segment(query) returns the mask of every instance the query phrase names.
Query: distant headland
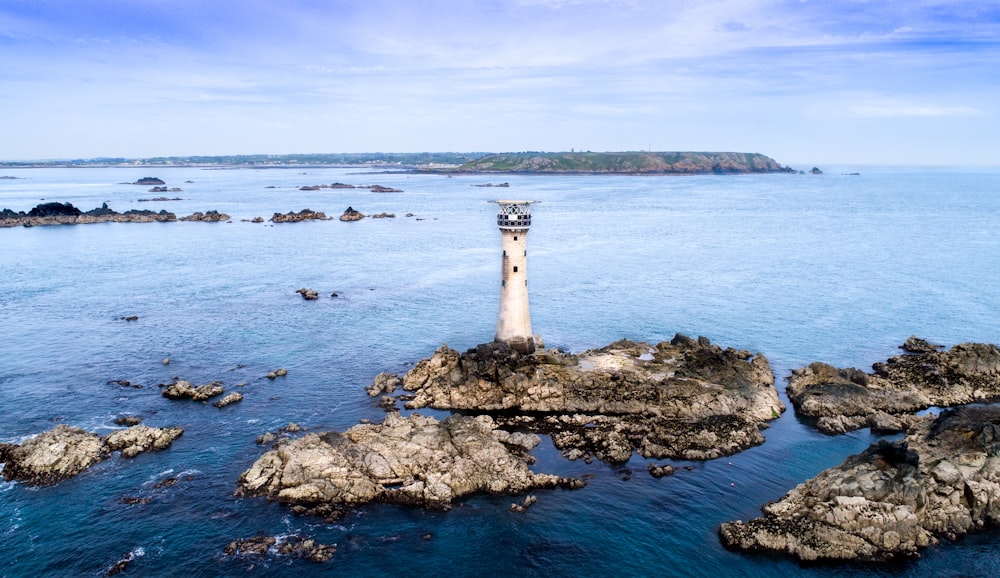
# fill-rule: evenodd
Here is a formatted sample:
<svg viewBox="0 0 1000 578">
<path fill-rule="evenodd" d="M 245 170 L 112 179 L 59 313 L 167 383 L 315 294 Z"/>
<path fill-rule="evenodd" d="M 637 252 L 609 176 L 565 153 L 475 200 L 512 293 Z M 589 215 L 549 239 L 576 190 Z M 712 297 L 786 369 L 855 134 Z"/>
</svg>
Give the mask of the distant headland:
<svg viewBox="0 0 1000 578">
<path fill-rule="evenodd" d="M 761 153 L 719 152 L 661 152 L 639 151 L 613 152 L 546 152 L 529 151 L 505 153 L 471 152 L 413 153 L 326 153 L 274 155 L 231 155 L 136 158 L 108 157 L 89 159 L 26 161 L 0 161 L 0 168 L 85 167 L 174 167 L 197 166 L 209 168 L 290 168 L 313 167 L 359 167 L 388 170 L 408 170 L 423 173 L 447 174 L 508 173 L 531 174 L 638 174 L 661 175 L 779 173 L 794 173 L 798 172 Z"/>
<path fill-rule="evenodd" d="M 792 169 L 781 165 L 771 158 L 759 153 L 713 152 L 596 152 L 545 153 L 528 152 L 489 155 L 459 166 L 454 172 L 471 173 L 582 174 L 645 174 L 656 175 L 786 173 L 797 172 Z"/>
</svg>

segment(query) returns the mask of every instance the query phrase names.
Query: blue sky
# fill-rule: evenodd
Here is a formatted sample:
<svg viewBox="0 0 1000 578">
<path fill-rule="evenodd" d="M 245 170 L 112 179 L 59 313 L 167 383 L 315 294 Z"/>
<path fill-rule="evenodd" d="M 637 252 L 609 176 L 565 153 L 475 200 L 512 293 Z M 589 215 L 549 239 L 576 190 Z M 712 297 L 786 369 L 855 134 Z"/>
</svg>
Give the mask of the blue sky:
<svg viewBox="0 0 1000 578">
<path fill-rule="evenodd" d="M 891 0 L 435 0 L 404 2 L 393 0 L 0 0 L 0 160 L 268 153 L 571 150 L 698 150 L 760 152 L 798 168 L 832 163 L 1000 165 L 1000 1 Z"/>
</svg>

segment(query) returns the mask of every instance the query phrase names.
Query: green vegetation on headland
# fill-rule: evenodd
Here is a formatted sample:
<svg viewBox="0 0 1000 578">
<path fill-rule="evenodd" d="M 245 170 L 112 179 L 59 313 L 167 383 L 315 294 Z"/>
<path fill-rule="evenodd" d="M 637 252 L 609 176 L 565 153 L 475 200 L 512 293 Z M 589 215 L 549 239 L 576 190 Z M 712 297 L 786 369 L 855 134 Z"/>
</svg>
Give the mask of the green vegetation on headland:
<svg viewBox="0 0 1000 578">
<path fill-rule="evenodd" d="M 787 173 L 797 172 L 765 155 L 756 153 L 716 152 L 530 152 L 497 154 L 477 152 L 461 153 L 323 153 L 288 155 L 237 155 L 130 158 L 104 158 L 69 160 L 25 161 L 0 161 L 0 167 L 17 168 L 39 167 L 138 166 L 150 167 L 195 166 L 241 168 L 268 168 L 320 166 L 383 168 L 439 173 L 605 174 L 648 174 L 653 175 Z"/>
<path fill-rule="evenodd" d="M 526 152 L 490 155 L 462 165 L 455 171 L 475 173 L 489 172 L 504 173 L 566 173 L 589 174 L 617 173 L 624 174 L 731 174 L 795 172 L 792 168 L 782 166 L 769 157 L 758 153 L 708 152 L 588 152 L 553 153 Z"/>
</svg>

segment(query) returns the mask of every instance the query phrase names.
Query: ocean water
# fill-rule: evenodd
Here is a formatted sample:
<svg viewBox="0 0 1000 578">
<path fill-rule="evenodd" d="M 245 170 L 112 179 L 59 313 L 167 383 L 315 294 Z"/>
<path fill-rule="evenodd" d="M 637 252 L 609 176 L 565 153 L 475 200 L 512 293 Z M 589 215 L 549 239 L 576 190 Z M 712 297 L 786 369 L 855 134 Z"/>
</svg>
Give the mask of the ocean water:
<svg viewBox="0 0 1000 578">
<path fill-rule="evenodd" d="M 63 422 L 105 435 L 123 413 L 140 415 L 148 425 L 186 428 L 170 449 L 128 460 L 116 456 L 73 479 L 41 489 L 0 482 L 0 576 L 97 576 L 128 557 L 127 576 L 596 576 L 619 575 L 726 576 L 992 576 L 1000 563 L 1000 532 L 995 530 L 929 548 L 920 559 L 890 566 L 805 566 L 781 557 L 737 554 L 722 548 L 715 533 L 720 522 L 755 517 L 762 505 L 877 439 L 866 431 L 824 436 L 789 410 L 765 432 L 767 443 L 732 457 L 706 462 L 675 462 L 676 476 L 654 480 L 638 456 L 622 468 L 566 461 L 544 439 L 534 470 L 589 478 L 582 491 L 537 491 L 538 503 L 521 515 L 508 512 L 514 497 L 473 497 L 445 513 L 379 505 L 362 509 L 333 524 L 295 515 L 273 502 L 233 498 L 237 478 L 264 450 L 254 438 L 293 421 L 312 431 L 341 430 L 384 414 L 363 390 L 380 371 L 402 372 L 444 342 L 460 351 L 493 338 L 499 293 L 500 243 L 491 198 L 535 199 L 528 260 L 533 329 L 550 345 L 580 351 L 625 337 L 655 343 L 681 332 L 768 356 L 782 396 L 789 371 L 815 361 L 864 368 L 891 355 L 911 333 L 948 346 L 965 341 L 1000 343 L 1000 169 L 830 167 L 827 174 L 671 177 L 581 176 L 439 176 L 324 168 L 215 170 L 195 168 L 0 169 L 0 206 L 25 211 L 46 199 L 92 207 L 167 209 L 180 215 L 215 209 L 232 215 L 232 223 L 106 224 L 0 229 L 0 442 L 18 442 Z M 308 536 L 337 546 L 336 556 L 324 565 L 293 558 L 242 559 L 223 555 L 229 541 L 259 534 Z M 246 397 L 228 408 L 164 399 L 156 386 L 176 376 L 198 383 L 217 380 Z M 395 219 L 252 224 L 243 219 L 308 208 L 336 216 L 350 206 L 364 213 L 395 212 Z M 181 189 L 179 202 L 137 202 L 159 195 L 126 183 L 154 175 Z M 402 194 L 336 189 L 301 191 L 299 186 L 338 182 L 401 188 Z M 294 291 L 302 286 L 317 289 L 322 299 L 306 303 Z M 120 378 L 144 385 L 138 390 L 107 383 Z M 264 375 L 283 366 L 288 376 L 270 382 Z M 510 182 L 510 189 L 474 187 L 489 182 Z M 124 505 L 122 497 L 149 498 L 148 504 Z"/>
</svg>

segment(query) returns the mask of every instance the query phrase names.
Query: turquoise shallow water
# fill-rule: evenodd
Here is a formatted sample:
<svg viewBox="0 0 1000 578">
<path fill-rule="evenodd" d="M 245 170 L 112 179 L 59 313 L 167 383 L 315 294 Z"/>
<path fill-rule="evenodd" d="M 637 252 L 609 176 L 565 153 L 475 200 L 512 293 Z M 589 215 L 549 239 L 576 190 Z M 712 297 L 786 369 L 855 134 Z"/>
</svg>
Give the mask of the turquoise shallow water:
<svg viewBox="0 0 1000 578">
<path fill-rule="evenodd" d="M 0 229 L 0 442 L 19 441 L 62 422 L 106 434 L 119 414 L 138 413 L 152 426 L 180 425 L 187 431 L 169 450 L 128 460 L 115 457 L 72 480 L 45 489 L 0 482 L 0 576 L 96 576 L 131 552 L 127 575 L 215 576 L 220 575 L 476 576 L 737 575 L 991 576 L 1000 561 L 1000 533 L 994 531 L 928 549 L 920 560 L 889 567 L 804 567 L 781 558 L 735 554 L 722 549 L 715 534 L 719 522 L 755 516 L 760 506 L 873 441 L 868 431 L 835 437 L 819 434 L 789 411 L 771 425 L 764 445 L 733 457 L 689 465 L 672 478 L 650 478 L 640 457 L 627 464 L 633 476 L 605 465 L 566 461 L 545 441 L 535 470 L 591 477 L 584 490 L 539 492 L 539 502 L 523 515 L 509 513 L 510 497 L 475 497 L 444 513 L 379 506 L 356 512 L 336 524 L 292 515 L 274 503 L 232 497 L 236 479 L 263 451 L 254 438 L 293 421 L 313 430 L 346 429 L 362 418 L 381 419 L 382 411 L 362 390 L 379 371 L 402 371 L 444 342 L 460 350 L 493 338 L 501 260 L 493 197 L 539 199 L 528 240 L 532 323 L 549 345 L 580 351 L 626 337 L 655 343 L 680 332 L 769 356 L 781 391 L 791 369 L 816 361 L 864 368 L 891 355 L 911 333 L 947 345 L 963 341 L 1000 342 L 1000 214 L 1000 169 L 842 168 L 821 175 L 665 177 L 455 177 L 365 173 L 344 169 L 207 170 L 198 168 L 6 170 L 15 180 L 0 180 L 0 207 L 26 211 L 42 200 L 68 201 L 85 210 L 107 202 L 113 209 L 164 208 L 181 215 L 214 209 L 232 214 L 233 223 L 110 224 Z M 222 555 L 228 541 L 252 535 L 298 533 L 338 546 L 336 557 L 322 565 L 295 559 L 239 560 Z M 243 384 L 244 402 L 225 408 L 165 400 L 155 385 L 173 378 Z M 254 225 L 240 220 L 308 208 L 336 216 L 349 206 L 368 214 L 392 211 L 397 219 Z M 138 203 L 155 195 L 127 182 L 154 175 L 181 189 L 182 202 Z M 379 194 L 363 190 L 299 191 L 298 186 L 337 182 L 397 187 L 405 193 Z M 316 288 L 324 298 L 307 303 L 293 292 L 300 287 Z M 271 382 L 263 376 L 277 367 L 288 367 L 288 377 Z M 121 378 L 142 384 L 143 389 L 124 389 L 106 382 Z M 128 506 L 118 502 L 124 496 L 148 497 L 150 504 Z M 509 190 L 473 187 L 489 181 L 509 181 Z M 182 481 L 161 489 L 155 484 L 173 475 Z"/>
</svg>

